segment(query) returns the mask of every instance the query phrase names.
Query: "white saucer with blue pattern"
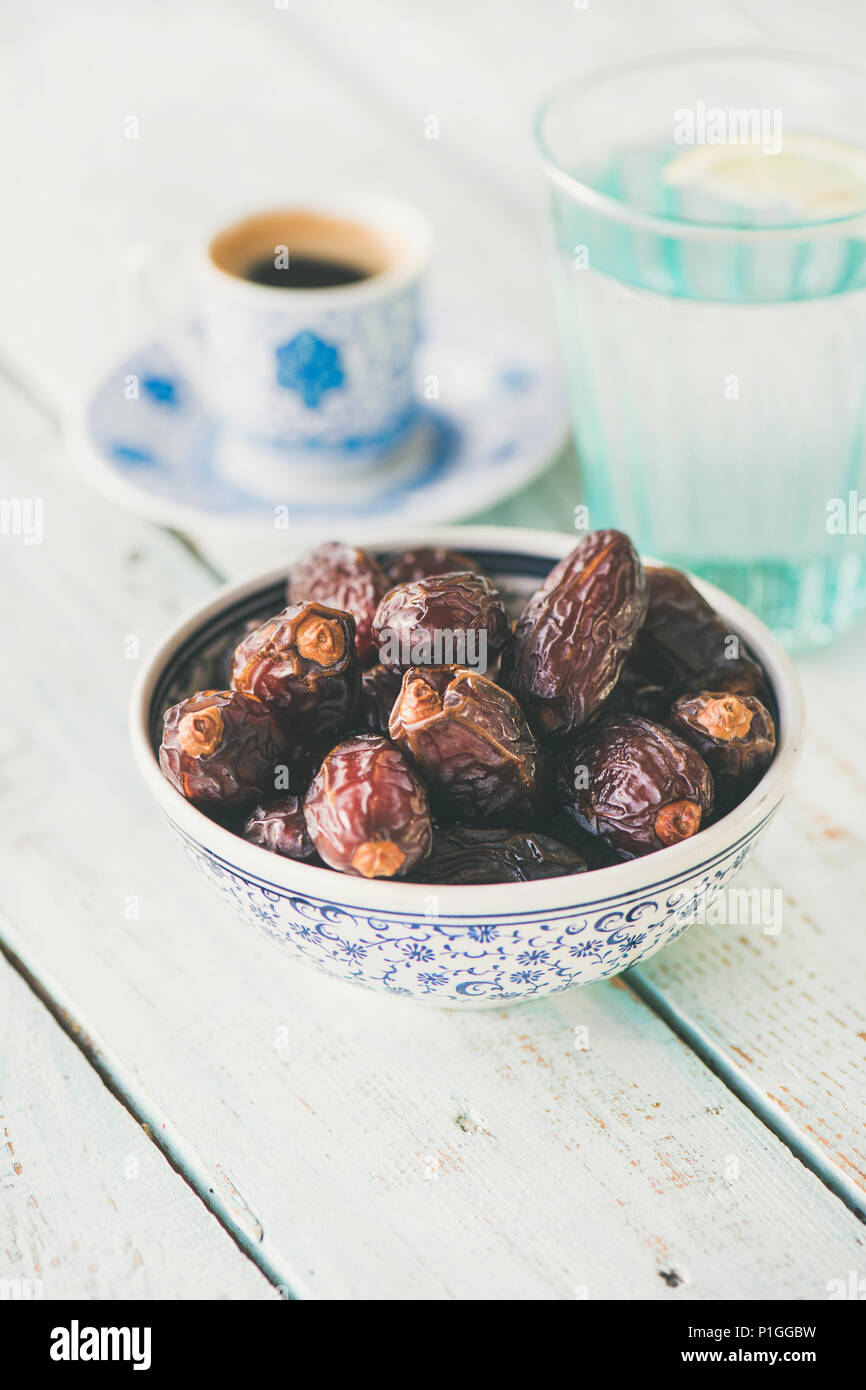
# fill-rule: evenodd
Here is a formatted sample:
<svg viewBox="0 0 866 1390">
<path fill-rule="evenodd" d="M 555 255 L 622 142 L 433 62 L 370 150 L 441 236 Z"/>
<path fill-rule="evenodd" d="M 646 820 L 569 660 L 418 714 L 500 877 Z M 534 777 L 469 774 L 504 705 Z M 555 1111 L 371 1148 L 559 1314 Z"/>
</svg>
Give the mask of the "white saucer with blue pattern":
<svg viewBox="0 0 866 1390">
<path fill-rule="evenodd" d="M 418 416 L 399 444 L 382 458 L 359 452 L 290 451 L 231 432 L 208 407 L 166 343 L 156 341 L 133 350 L 103 375 L 87 400 L 80 424 L 79 454 L 88 478 L 117 502 L 147 519 L 195 534 L 246 532 L 262 536 L 263 522 L 272 528 L 276 509 L 286 510 L 303 532 L 329 534 L 346 523 L 429 524 L 462 519 L 507 498 L 550 464 L 565 441 L 566 417 L 560 374 L 552 354 L 513 326 L 468 324 L 453 314 L 428 328 L 417 356 Z"/>
</svg>

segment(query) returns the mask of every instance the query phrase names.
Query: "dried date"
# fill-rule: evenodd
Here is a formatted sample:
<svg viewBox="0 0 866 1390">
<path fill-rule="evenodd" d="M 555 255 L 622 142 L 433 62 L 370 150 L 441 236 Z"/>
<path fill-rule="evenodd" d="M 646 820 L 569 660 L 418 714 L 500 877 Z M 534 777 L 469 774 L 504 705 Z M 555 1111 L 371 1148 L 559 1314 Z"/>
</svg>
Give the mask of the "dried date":
<svg viewBox="0 0 866 1390">
<path fill-rule="evenodd" d="M 641 630 L 626 658 L 618 680 L 612 692 L 596 714 L 596 719 L 616 714 L 639 715 L 664 724 L 673 698 L 668 675 L 660 669 L 658 660 L 652 651 L 648 649 Z"/>
<path fill-rule="evenodd" d="M 441 806 L 453 817 L 477 823 L 500 824 L 528 822 L 538 815 L 542 801 L 542 766 L 538 746 L 515 698 L 480 674 L 460 667 L 417 667 L 407 671 L 390 719 L 389 730 L 392 740 L 412 757 Z"/>
<path fill-rule="evenodd" d="M 576 731 L 589 721 L 613 691 L 646 612 L 646 581 L 642 564 L 627 536 L 620 532 L 609 530 L 590 534 L 556 566 L 528 604 L 517 623 L 514 640 L 503 664 L 502 683 L 518 698 L 537 733 L 560 739 Z"/>
<path fill-rule="evenodd" d="M 356 624 L 356 646 L 362 666 L 377 661 L 371 630 L 372 621 L 379 601 L 391 585 L 391 580 L 375 559 L 362 550 L 337 542 L 329 542 L 321 545 L 297 561 L 292 567 L 287 588 L 287 600 L 290 605 L 312 600 L 352 614 Z"/>
<path fill-rule="evenodd" d="M 560 775 L 564 804 L 583 828 L 603 838 L 612 848 L 629 857 L 644 855 L 694 835 L 712 812 L 714 789 L 711 772 L 697 751 L 670 731 L 642 717 L 614 717 L 590 728 L 577 742 Z"/>
<path fill-rule="evenodd" d="M 574 850 L 546 835 L 520 830 L 483 828 L 458 825 L 436 826 L 431 855 L 411 876 L 415 882 L 446 885 L 462 885 L 533 881 L 583 872 L 587 867 L 584 858 Z"/>
<path fill-rule="evenodd" d="M 484 672 L 504 648 L 510 637 L 510 624 L 501 596 L 486 577 L 469 572 L 458 572 L 426 578 L 392 588 L 379 605 L 373 623 L 373 633 L 381 662 L 391 669 L 405 670 L 414 666 L 465 665 Z"/>
<path fill-rule="evenodd" d="M 432 841 L 432 826 L 426 790 L 403 754 L 384 738 L 368 734 L 338 744 L 324 760 L 309 789 L 303 806 L 308 833 L 322 859 L 332 868 L 357 876 L 383 878 L 403 877 L 429 854 Z"/>
<path fill-rule="evenodd" d="M 230 687 L 231 683 L 235 649 L 242 640 L 260 626 L 262 619 L 255 618 L 246 620 L 220 655 L 219 669 L 217 673 L 219 680 L 224 683 L 226 687 Z"/>
<path fill-rule="evenodd" d="M 560 808 L 541 826 L 546 836 L 564 845 L 579 855 L 585 862 L 587 869 L 592 870 L 605 867 L 610 867 L 622 862 L 622 857 L 609 845 L 597 835 L 591 834 L 580 826 L 568 810 Z"/>
<path fill-rule="evenodd" d="M 362 672 L 360 696 L 356 722 L 359 729 L 368 732 L 387 735 L 390 715 L 401 688 L 402 680 L 401 674 L 378 664 Z"/>
<path fill-rule="evenodd" d="M 316 858 L 316 850 L 307 832 L 302 799 L 296 796 L 289 796 L 277 801 L 257 806 L 247 819 L 243 829 L 243 837 L 249 842 L 285 857 L 301 861 L 308 861 Z"/>
<path fill-rule="evenodd" d="M 460 553 L 437 547 L 420 547 L 403 551 L 393 552 L 384 557 L 383 563 L 392 585 L 400 585 L 433 576 L 457 572 L 482 572 L 474 560 Z"/>
<path fill-rule="evenodd" d="M 695 588 L 684 573 L 672 568 L 659 567 L 648 570 L 649 601 L 636 658 L 642 662 L 645 671 L 653 670 L 655 682 L 667 690 L 669 703 L 679 696 L 704 689 L 762 696 L 766 691 L 764 673 L 741 639 L 729 629 L 720 616 Z"/>
<path fill-rule="evenodd" d="M 316 602 L 307 602 L 288 608 L 253 631 L 236 647 L 232 668 L 232 687 L 257 697 L 277 714 L 286 732 L 292 758 L 300 757 L 314 744 L 347 731 L 354 719 L 359 695 L 360 671 L 354 643 L 355 627 L 353 616 Z"/>
<path fill-rule="evenodd" d="M 590 535 L 550 573 L 521 615 L 514 634 L 501 596 L 472 558 L 441 548 L 417 547 L 376 557 L 337 542 L 319 547 L 296 564 L 289 580 L 289 595 L 300 600 L 263 624 L 237 626 L 228 690 L 202 691 L 168 710 L 160 755 L 164 775 L 212 819 L 274 853 L 366 877 L 403 877 L 430 884 L 516 882 L 605 867 L 685 839 L 743 799 L 775 754 L 775 733 L 764 672 L 682 572 L 656 568 L 646 574 L 628 538 L 615 530 Z M 179 672 L 171 694 L 223 681 L 224 640 L 216 638 Z M 551 796 L 554 766 L 561 797 Z M 430 800 L 440 821 L 434 834 Z"/>
<path fill-rule="evenodd" d="M 169 708 L 165 714 L 159 761 L 162 772 L 181 794 L 196 805 L 211 809 L 241 807 L 261 798 L 272 785 L 273 769 L 283 752 L 282 732 L 278 723 L 264 704 L 251 695 L 234 691 L 201 691 Z"/>
<path fill-rule="evenodd" d="M 734 694 L 728 691 L 703 691 L 692 697 L 685 696 L 676 701 L 666 722 L 669 728 L 698 751 L 712 771 L 720 791 L 722 782 L 751 783 L 765 770 L 774 756 L 776 740 L 774 721 L 768 710 L 756 696 Z"/>
</svg>

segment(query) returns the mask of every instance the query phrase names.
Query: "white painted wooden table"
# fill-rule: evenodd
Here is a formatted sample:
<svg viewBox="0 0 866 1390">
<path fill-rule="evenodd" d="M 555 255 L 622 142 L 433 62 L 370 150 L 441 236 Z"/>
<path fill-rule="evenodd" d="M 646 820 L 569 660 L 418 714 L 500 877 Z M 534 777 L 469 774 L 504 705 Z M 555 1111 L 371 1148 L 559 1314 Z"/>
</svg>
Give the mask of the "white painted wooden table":
<svg viewBox="0 0 866 1390">
<path fill-rule="evenodd" d="M 674 3 L 487 0 L 317 0 L 63 4 L 7 9 L 2 83 L 4 233 L 0 272 L 0 496 L 44 499 L 44 544 L 0 536 L 4 661 L 0 703 L 0 1239 L 0 1293 L 53 1297 L 362 1298 L 823 1298 L 853 1270 L 866 1276 L 866 1018 L 866 737 L 862 731 L 866 633 L 801 665 L 812 728 L 799 781 L 744 881 L 784 892 L 783 931 L 700 925 L 641 971 L 571 995 L 499 1012 L 455 1015 L 377 999 L 283 965 L 214 901 L 171 843 L 130 764 L 123 721 L 136 663 L 125 658 L 129 635 L 146 651 L 164 627 L 219 580 L 180 539 L 126 516 L 84 489 L 70 466 L 59 425 L 100 362 L 132 327 L 116 267 L 127 246 L 281 193 L 288 177 L 370 182 L 417 200 L 439 231 L 438 288 L 549 334 L 549 295 L 541 248 L 541 199 L 526 125 L 537 95 L 564 74 L 662 46 L 770 39 L 809 46 L 863 48 L 864 16 L 842 0 L 742 6 L 729 0 Z M 580 490 L 568 458 L 543 481 L 485 518 L 567 528 Z M 440 140 L 424 139 L 426 116 L 439 117 Z M 126 116 L 139 117 L 140 139 L 124 140 Z"/>
</svg>

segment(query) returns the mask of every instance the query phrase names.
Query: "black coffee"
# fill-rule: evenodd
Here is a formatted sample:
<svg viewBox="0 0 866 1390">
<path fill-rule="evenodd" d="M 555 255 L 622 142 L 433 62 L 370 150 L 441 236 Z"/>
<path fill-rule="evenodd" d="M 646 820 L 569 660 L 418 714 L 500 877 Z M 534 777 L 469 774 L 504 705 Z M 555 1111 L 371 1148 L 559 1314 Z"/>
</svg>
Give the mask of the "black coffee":
<svg viewBox="0 0 866 1390">
<path fill-rule="evenodd" d="M 244 278 L 258 284 L 273 287 L 292 289 L 313 289 L 346 285 L 361 281 L 369 277 L 372 272 L 355 264 L 339 260 L 291 253 L 286 267 L 276 264 L 273 256 L 264 256 L 252 262 L 244 272 Z"/>
</svg>

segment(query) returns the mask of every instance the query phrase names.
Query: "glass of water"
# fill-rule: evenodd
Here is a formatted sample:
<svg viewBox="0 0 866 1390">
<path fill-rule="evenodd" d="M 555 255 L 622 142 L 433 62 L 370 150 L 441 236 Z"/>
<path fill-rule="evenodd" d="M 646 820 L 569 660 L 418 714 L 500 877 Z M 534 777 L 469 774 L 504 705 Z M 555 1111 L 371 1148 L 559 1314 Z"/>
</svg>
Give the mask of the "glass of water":
<svg viewBox="0 0 866 1390">
<path fill-rule="evenodd" d="M 614 525 L 629 532 L 643 551 L 716 582 L 759 613 L 793 650 L 808 650 L 852 626 L 866 611 L 866 147 L 866 76 L 841 62 L 766 51 L 718 50 L 634 63 L 558 89 L 537 115 L 536 135 L 549 179 L 555 237 L 555 275 L 573 423 L 591 527 Z"/>
</svg>

